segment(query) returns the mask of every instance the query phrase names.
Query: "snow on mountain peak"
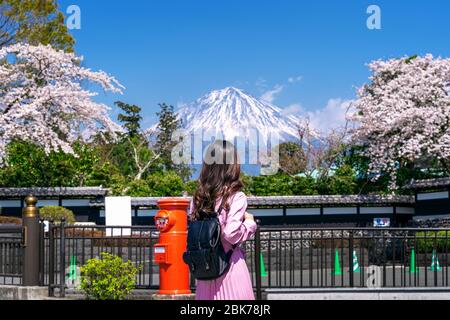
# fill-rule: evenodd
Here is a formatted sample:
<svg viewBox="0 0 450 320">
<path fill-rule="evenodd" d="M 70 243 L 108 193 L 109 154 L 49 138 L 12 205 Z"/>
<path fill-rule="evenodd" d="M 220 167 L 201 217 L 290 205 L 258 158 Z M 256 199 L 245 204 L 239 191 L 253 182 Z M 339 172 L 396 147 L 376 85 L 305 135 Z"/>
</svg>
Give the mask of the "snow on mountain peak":
<svg viewBox="0 0 450 320">
<path fill-rule="evenodd" d="M 221 132 L 225 139 L 231 140 L 235 137 L 247 138 L 256 132 L 266 141 L 270 135 L 278 135 L 281 141 L 298 140 L 298 128 L 301 123 L 300 119 L 294 116 L 287 116 L 283 115 L 283 110 L 266 102 L 260 100 L 246 93 L 240 89 L 232 87 L 227 88 L 212 91 L 194 102 L 180 109 L 179 114 L 186 130 L 193 133 L 202 131 L 217 132 Z"/>
</svg>

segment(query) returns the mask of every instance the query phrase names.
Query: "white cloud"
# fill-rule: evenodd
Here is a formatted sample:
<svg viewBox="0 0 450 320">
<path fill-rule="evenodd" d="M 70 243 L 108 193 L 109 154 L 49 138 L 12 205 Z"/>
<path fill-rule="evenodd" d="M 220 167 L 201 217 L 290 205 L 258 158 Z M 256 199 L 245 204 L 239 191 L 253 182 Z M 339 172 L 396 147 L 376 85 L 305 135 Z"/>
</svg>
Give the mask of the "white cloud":
<svg viewBox="0 0 450 320">
<path fill-rule="evenodd" d="M 284 87 L 285 86 L 280 85 L 276 85 L 273 89 L 267 91 L 259 98 L 262 100 L 268 103 L 272 104 L 275 100 L 277 95 L 281 93 L 283 91 Z"/>
<path fill-rule="evenodd" d="M 298 76 L 294 77 L 289 77 L 288 80 L 289 83 L 293 83 L 301 81 L 304 78 L 301 76 Z"/>
<path fill-rule="evenodd" d="M 300 113 L 303 112 L 303 107 L 300 105 L 302 104 L 294 103 L 296 104 L 292 104 L 284 108 L 283 109 L 282 113 L 284 116 L 295 115 Z"/>
<path fill-rule="evenodd" d="M 348 110 L 353 100 L 344 100 L 340 98 L 336 98 L 334 99 L 330 99 L 325 107 L 322 109 L 307 112 L 306 116 L 308 116 L 310 120 L 312 127 L 318 131 L 323 134 L 327 134 L 333 129 L 342 128 L 346 123 L 346 118 L 347 114 L 351 113 L 351 109 L 349 112 Z"/>
<path fill-rule="evenodd" d="M 267 88 L 267 82 L 264 78 L 260 77 L 256 80 L 255 85 L 256 87 L 261 90 Z"/>
</svg>

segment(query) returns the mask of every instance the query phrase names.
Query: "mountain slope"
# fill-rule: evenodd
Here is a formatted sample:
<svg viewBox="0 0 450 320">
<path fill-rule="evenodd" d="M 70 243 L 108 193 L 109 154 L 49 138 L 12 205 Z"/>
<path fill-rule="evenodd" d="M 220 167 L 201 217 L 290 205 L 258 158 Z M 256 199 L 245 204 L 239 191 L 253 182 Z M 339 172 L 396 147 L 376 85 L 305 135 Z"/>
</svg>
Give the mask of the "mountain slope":
<svg viewBox="0 0 450 320">
<path fill-rule="evenodd" d="M 254 137 L 257 133 L 266 141 L 270 135 L 277 134 L 282 141 L 298 140 L 298 127 L 300 124 L 300 119 L 294 116 L 285 116 L 280 108 L 259 100 L 245 93 L 242 90 L 231 87 L 213 91 L 194 102 L 181 109 L 178 113 L 183 122 L 185 129 L 192 133 L 198 133 L 202 131 L 222 132 L 226 139 L 232 139 L 235 137 L 243 137 L 248 138 Z"/>
</svg>

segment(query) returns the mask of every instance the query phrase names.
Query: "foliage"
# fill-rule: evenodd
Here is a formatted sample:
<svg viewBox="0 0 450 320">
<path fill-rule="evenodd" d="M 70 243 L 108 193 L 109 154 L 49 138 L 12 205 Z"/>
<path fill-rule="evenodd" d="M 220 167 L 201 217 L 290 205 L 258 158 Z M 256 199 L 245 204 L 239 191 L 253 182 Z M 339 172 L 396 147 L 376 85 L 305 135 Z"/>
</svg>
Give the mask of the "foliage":
<svg viewBox="0 0 450 320">
<path fill-rule="evenodd" d="M 199 185 L 198 180 L 193 180 L 186 182 L 184 188 L 187 193 L 189 196 L 193 196 Z"/>
<path fill-rule="evenodd" d="M 450 231 L 445 231 L 431 232 L 420 232 L 416 233 L 416 237 L 415 237 L 417 248 L 420 253 L 431 253 L 435 248 L 439 252 L 443 252 L 447 251 L 450 246 Z"/>
<path fill-rule="evenodd" d="M 292 176 L 282 173 L 271 176 L 256 176 L 258 177 L 243 176 L 244 188 L 244 192 L 250 195 L 258 196 L 297 195 L 342 194 L 355 194 L 357 190 L 356 178 L 350 166 L 344 166 L 335 170 L 334 174 L 318 180 L 308 176 Z"/>
<path fill-rule="evenodd" d="M 122 135 L 119 140 L 102 147 L 104 155 L 104 161 L 110 161 L 127 180 L 130 181 L 144 179 L 152 172 L 160 169 L 157 168 L 159 156 L 151 146 L 147 138 L 142 134 L 133 137 L 126 135 Z"/>
<path fill-rule="evenodd" d="M 96 186 L 109 183 L 111 171 L 114 171 L 110 163 L 101 163 L 96 148 L 77 142 L 72 146 L 78 156 L 76 156 L 59 151 L 58 152 L 52 151 L 46 155 L 44 148 L 40 147 L 28 142 L 18 141 L 12 141 L 7 148 L 7 166 L 0 168 L 0 184 L 10 187 L 61 187 L 84 186 Z"/>
<path fill-rule="evenodd" d="M 295 175 L 305 171 L 306 167 L 306 162 L 304 150 L 300 144 L 292 142 L 288 142 L 286 143 L 282 143 L 279 147 L 279 163 L 281 171 L 289 175 Z"/>
<path fill-rule="evenodd" d="M 178 141 L 172 141 L 173 135 L 174 132 L 182 127 L 182 122 L 174 111 L 173 106 L 164 103 L 159 105 L 161 110 L 157 114 L 159 120 L 157 128 L 158 133 L 157 134 L 155 147 L 156 153 L 160 155 L 160 162 L 163 170 L 174 171 L 185 181 L 190 178 L 191 172 L 189 166 L 182 164 L 174 164 L 172 160 L 172 151 Z"/>
<path fill-rule="evenodd" d="M 4 216 L 0 216 L 0 224 L 9 224 L 22 225 L 22 220 L 21 218 L 13 217 Z"/>
<path fill-rule="evenodd" d="M 371 83 L 364 86 L 358 90 L 358 99 L 355 103 L 356 112 L 352 118 L 359 123 L 354 132 L 354 141 L 365 147 L 363 154 L 369 158 L 368 172 L 372 175 L 371 179 L 376 180 L 387 174 L 389 178 L 389 188 L 394 189 L 398 188 L 397 178 L 400 170 L 405 167 L 413 167 L 426 168 L 434 161 L 438 160 L 442 173 L 450 174 L 450 98 L 449 94 L 450 72 L 450 59 L 434 58 L 429 54 L 422 57 L 402 58 L 385 61 L 379 60 L 372 62 L 369 66 L 372 72 Z"/>
<path fill-rule="evenodd" d="M 81 267 L 81 288 L 84 292 L 87 298 L 91 300 L 124 300 L 131 292 L 135 286 L 136 278 L 138 270 L 130 261 L 124 262 L 120 257 L 104 252 L 101 255 L 101 259 L 89 259 L 85 265 Z"/>
<path fill-rule="evenodd" d="M 8 58 L 6 63 L 0 64 L 0 143 L 0 162 L 4 159 L 7 143 L 19 139 L 30 142 L 43 147 L 47 155 L 51 151 L 62 151 L 66 153 L 75 154 L 71 144 L 78 140 L 81 136 L 88 136 L 100 130 L 111 132 L 119 130 L 118 126 L 108 117 L 108 107 L 91 99 L 98 93 L 86 89 L 86 84 L 96 84 L 106 91 L 121 93 L 121 86 L 116 79 L 102 71 L 96 72 L 81 66 L 82 59 L 74 54 L 57 51 L 50 46 L 32 46 L 25 44 L 16 44 L 0 49 L 0 61 Z"/>
<path fill-rule="evenodd" d="M 180 177 L 174 171 L 168 171 L 164 172 L 158 172 L 150 175 L 145 179 L 134 180 L 128 183 L 122 180 L 122 184 L 114 189 L 114 194 L 121 195 L 125 195 L 135 197 L 158 197 L 177 196 L 181 196 L 185 188 L 185 185 Z"/>
<path fill-rule="evenodd" d="M 114 103 L 122 110 L 123 110 L 124 114 L 118 114 L 118 120 L 123 123 L 123 127 L 127 130 L 127 134 L 131 137 L 135 137 L 139 134 L 141 129 L 140 124 L 141 119 L 142 121 L 142 117 L 140 114 L 141 110 L 140 106 L 132 105 L 119 101 Z"/>
<path fill-rule="evenodd" d="M 150 197 L 152 192 L 152 190 L 149 185 L 148 181 L 141 179 L 139 180 L 135 180 L 127 184 L 126 187 L 120 192 L 123 194 L 134 197 Z"/>
<path fill-rule="evenodd" d="M 75 217 L 74 213 L 70 210 L 66 208 L 57 206 L 46 206 L 41 208 L 40 208 L 39 212 L 42 219 L 49 221 L 53 220 L 56 223 L 60 223 L 63 217 L 64 218 L 65 218 L 66 223 L 71 224 L 75 223 Z"/>
<path fill-rule="evenodd" d="M 116 173 L 111 175 L 110 183 L 108 186 L 111 190 L 113 195 L 118 196 L 125 194 L 123 192 L 127 186 L 128 183 L 126 178 L 121 174 L 120 173 Z"/>
<path fill-rule="evenodd" d="M 319 194 L 328 195 L 334 195 L 353 194 L 357 193 L 357 185 L 355 176 L 352 168 L 348 165 L 344 165 L 334 171 L 334 174 L 330 176 L 324 177 L 317 181 L 317 189 Z"/>
<path fill-rule="evenodd" d="M 293 195 L 292 184 L 293 178 L 287 175 L 283 174 L 276 174 L 278 175 L 261 176 L 257 176 L 247 179 L 247 184 L 244 192 L 246 192 L 250 195 L 265 196 L 288 195 Z"/>
<path fill-rule="evenodd" d="M 172 171 L 167 171 L 169 172 L 157 173 L 149 176 L 147 182 L 151 190 L 150 196 L 157 197 L 176 196 L 180 196 L 184 190 L 184 184 L 182 179 L 177 173 Z"/>
<path fill-rule="evenodd" d="M 310 177 L 307 177 L 297 176 L 292 178 L 293 180 L 291 187 L 292 189 L 292 194 L 295 195 L 318 195 L 316 180 Z"/>
<path fill-rule="evenodd" d="M 63 50 L 67 52 L 72 52 L 75 41 L 69 33 L 65 23 L 63 13 L 58 10 L 58 6 L 56 0 L 0 0 L 0 48 L 4 46 L 13 44 L 19 42 L 23 42 L 35 45 L 42 44 L 46 45 L 51 44 L 54 48 Z"/>
<path fill-rule="evenodd" d="M 348 128 L 349 124 L 348 122 L 342 127 L 336 128 L 327 133 L 323 134 L 320 133 L 311 126 L 309 119 L 305 119 L 302 123 L 298 130 L 299 134 L 299 139 L 298 148 L 302 148 L 302 151 L 297 151 L 297 153 L 301 153 L 301 157 L 297 160 L 301 163 L 304 168 L 301 172 L 304 176 L 317 178 L 320 179 L 330 175 L 346 148 L 346 141 L 348 140 L 349 132 Z M 349 109 L 351 105 L 347 105 L 347 109 Z"/>
</svg>

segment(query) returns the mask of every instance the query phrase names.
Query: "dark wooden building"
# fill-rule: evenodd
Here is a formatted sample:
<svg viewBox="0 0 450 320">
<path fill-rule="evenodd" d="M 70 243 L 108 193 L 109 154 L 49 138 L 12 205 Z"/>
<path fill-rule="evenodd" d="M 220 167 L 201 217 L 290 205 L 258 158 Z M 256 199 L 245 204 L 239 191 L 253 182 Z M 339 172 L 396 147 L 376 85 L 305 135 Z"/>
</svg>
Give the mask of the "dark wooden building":
<svg viewBox="0 0 450 320">
<path fill-rule="evenodd" d="M 406 188 L 414 190 L 415 196 L 415 219 L 433 219 L 446 218 L 450 217 L 450 177 L 445 178 L 439 178 L 433 179 L 412 181 Z"/>
<path fill-rule="evenodd" d="M 297 225 L 320 226 L 324 225 L 355 226 L 373 226 L 374 220 L 382 218 L 388 220 L 391 226 L 405 226 L 413 219 L 415 211 L 415 201 L 414 196 L 348 195 L 340 196 L 292 196 L 248 197 L 248 210 L 256 216 L 265 225 Z M 110 191 L 100 187 L 92 188 L 50 188 L 0 189 L 0 215 L 20 217 L 24 202 L 24 198 L 29 194 L 33 194 L 39 198 L 38 207 L 54 205 L 67 207 L 74 212 L 78 222 L 93 222 L 100 225 L 105 224 L 104 205 L 104 200 Z M 132 198 L 130 212 L 132 219 L 133 225 L 146 225 L 153 224 L 153 218 L 158 209 L 156 203 L 159 198 Z"/>
<path fill-rule="evenodd" d="M 98 208 L 92 207 L 90 202 L 104 201 L 104 197 L 108 194 L 108 190 L 101 187 L 84 187 L 80 188 L 0 188 L 0 215 L 16 217 L 21 217 L 25 197 L 30 194 L 35 195 L 38 199 L 38 207 L 49 206 L 61 206 L 72 210 L 75 214 L 78 221 L 82 222 L 86 222 L 90 221 L 94 222 L 98 221 L 99 212 Z"/>
<path fill-rule="evenodd" d="M 413 181 L 405 188 L 415 191 L 413 196 L 379 195 L 284 196 L 264 197 L 248 197 L 248 210 L 254 214 L 265 225 L 298 225 L 319 226 L 323 225 L 362 226 L 373 226 L 375 219 L 386 219 L 391 227 L 406 226 L 416 219 L 437 219 L 450 217 L 450 177 L 434 179 Z M 93 222 L 100 225 L 105 223 L 104 210 L 105 197 L 110 194 L 109 190 L 101 187 L 86 187 L 84 188 L 0 188 L 0 215 L 20 217 L 24 202 L 24 198 L 29 194 L 33 194 L 39 199 L 38 206 L 62 206 L 74 211 L 78 222 Z M 156 203 L 159 198 L 132 198 L 130 212 L 134 225 L 146 225 L 153 224 L 153 218 L 158 209 Z"/>
</svg>

